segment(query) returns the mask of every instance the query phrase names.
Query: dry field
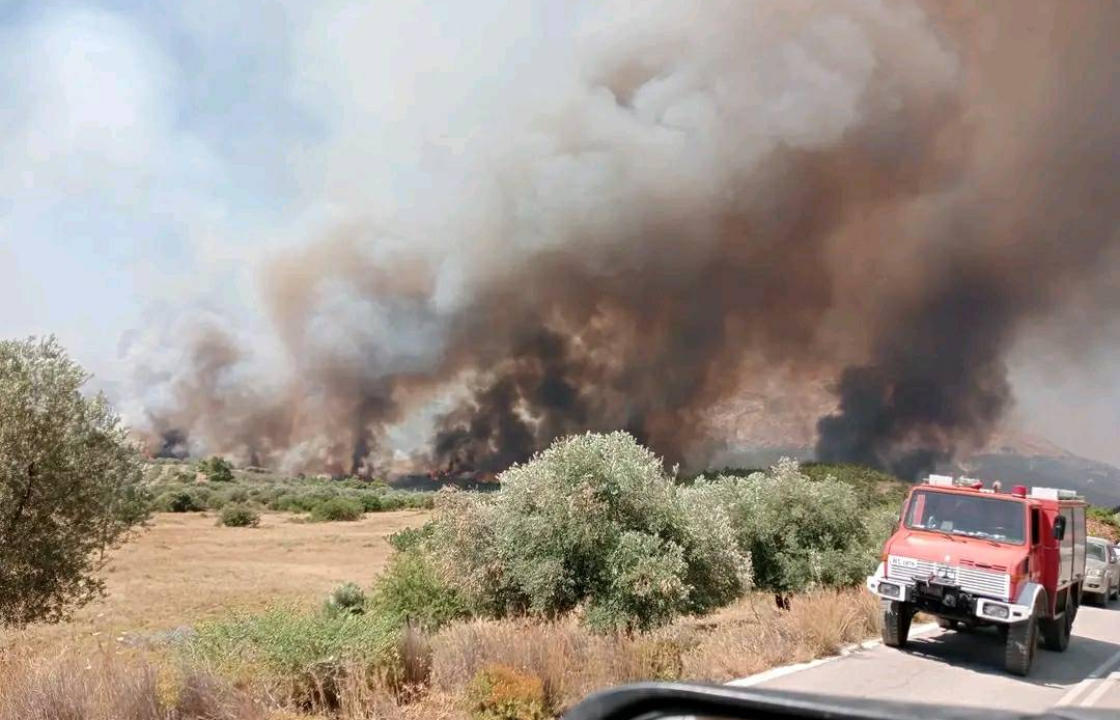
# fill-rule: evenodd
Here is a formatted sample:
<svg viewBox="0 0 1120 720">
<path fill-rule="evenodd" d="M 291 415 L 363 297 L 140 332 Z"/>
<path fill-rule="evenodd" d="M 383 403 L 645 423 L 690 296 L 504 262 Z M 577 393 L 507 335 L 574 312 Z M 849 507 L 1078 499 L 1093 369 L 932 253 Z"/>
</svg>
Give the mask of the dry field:
<svg viewBox="0 0 1120 720">
<path fill-rule="evenodd" d="M 77 612 L 68 624 L 35 626 L 18 633 L 0 634 L 0 646 L 47 654 L 86 647 L 130 647 L 140 643 L 147 634 L 167 631 L 234 610 L 254 610 L 279 601 L 310 605 L 322 602 L 330 590 L 342 582 L 353 581 L 366 588 L 385 564 L 392 550 L 386 537 L 405 527 L 423 525 L 428 511 L 410 510 L 369 514 L 355 522 L 304 523 L 291 514 L 265 513 L 258 528 L 217 527 L 215 513 L 158 513 L 150 526 L 113 553 L 102 575 L 107 579 L 107 596 Z"/>
<path fill-rule="evenodd" d="M 347 580 L 368 587 L 392 553 L 386 537 L 399 529 L 424 523 L 425 510 L 368 514 L 361 522 L 304 524 L 285 514 L 264 514 L 260 528 L 217 528 L 213 514 L 166 514 L 114 554 L 106 570 L 108 597 L 78 612 L 70 622 L 52 626 L 37 626 L 0 638 L 0 720 L 154 720 L 216 718 L 231 720 L 290 720 L 300 718 L 415 720 L 422 718 L 462 719 L 472 715 L 464 703 L 477 674 L 491 667 L 510 668 L 524 682 L 538 684 L 551 713 L 558 713 L 591 691 L 619 683 L 656 678 L 721 682 L 778 665 L 825 655 L 877 631 L 877 602 L 862 590 L 822 591 L 794 597 L 791 612 L 777 612 L 771 594 L 752 595 L 708 617 L 682 619 L 649 635 L 594 635 L 572 618 L 546 623 L 528 620 L 472 621 L 454 624 L 432 635 L 418 637 L 425 677 L 422 690 L 403 703 L 398 691 L 383 685 L 358 683 L 341 687 L 337 705 L 332 711 L 310 708 L 301 713 L 277 703 L 274 687 L 228 682 L 216 676 L 184 669 L 158 647 L 164 633 L 233 611 L 261 609 L 277 602 L 316 607 L 333 587 Z"/>
</svg>

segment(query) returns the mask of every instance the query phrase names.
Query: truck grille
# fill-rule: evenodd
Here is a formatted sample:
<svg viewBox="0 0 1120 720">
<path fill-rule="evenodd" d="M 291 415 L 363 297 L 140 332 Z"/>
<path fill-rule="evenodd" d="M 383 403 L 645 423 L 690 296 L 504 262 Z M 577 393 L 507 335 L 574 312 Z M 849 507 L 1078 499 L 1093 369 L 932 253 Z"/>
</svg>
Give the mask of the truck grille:
<svg viewBox="0 0 1120 720">
<path fill-rule="evenodd" d="M 913 558 L 890 556 L 888 560 L 887 577 L 910 581 L 917 580 L 939 579 L 947 584 L 955 584 L 964 591 L 1003 600 L 1009 600 L 1010 590 L 1010 581 L 1009 574 L 961 566 L 947 566 Z"/>
</svg>

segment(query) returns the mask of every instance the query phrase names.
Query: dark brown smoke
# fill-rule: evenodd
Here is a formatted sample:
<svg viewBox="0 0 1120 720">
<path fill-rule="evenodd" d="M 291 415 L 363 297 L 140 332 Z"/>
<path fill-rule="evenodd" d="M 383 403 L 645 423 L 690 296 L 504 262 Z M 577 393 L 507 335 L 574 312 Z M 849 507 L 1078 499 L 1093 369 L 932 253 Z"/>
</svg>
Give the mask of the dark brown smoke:
<svg viewBox="0 0 1120 720">
<path fill-rule="evenodd" d="M 823 459 L 857 461 L 913 474 L 984 441 L 1012 403 L 1005 359 L 1023 332 L 1041 332 L 1077 289 L 1078 302 L 1114 303 L 1117 253 L 1116 179 L 1120 162 L 1115 72 L 1119 4 L 1111 3 L 1007 3 L 980 6 L 843 3 L 710 3 L 686 18 L 662 8 L 616 20 L 607 12 L 578 43 L 576 81 L 553 106 L 521 108 L 511 95 L 494 116 L 525 115 L 524 128 L 502 132 L 497 151 L 476 169 L 489 183 L 481 205 L 461 214 L 444 208 L 445 198 L 417 197 L 418 213 L 449 218 L 418 238 L 361 219 L 269 264 L 263 286 L 286 372 L 258 375 L 231 333 L 208 327 L 181 370 L 155 381 L 164 400 L 147 413 L 157 438 L 293 469 L 339 472 L 416 469 L 500 471 L 565 433 L 626 428 L 671 461 L 701 467 L 730 432 L 710 425 L 711 408 L 781 372 L 785 393 L 801 394 L 821 375 L 835 376 L 838 410 L 820 421 L 817 454 Z M 394 431 L 426 412 L 435 428 L 419 450 L 393 448 Z"/>
<path fill-rule="evenodd" d="M 1120 308 L 1114 277 L 1118 243 L 1117 180 L 1120 175 L 1120 96 L 1111 77 L 1120 64 L 1120 48 L 1110 39 L 1120 24 L 1120 5 L 1088 2 L 1062 6 L 998 5 L 976 14 L 948 6 L 946 28 L 958 30 L 963 51 L 971 62 L 968 94 L 979 126 L 972 130 L 975 151 L 963 175 L 970 183 L 949 197 L 931 218 L 928 244 L 910 288 L 902 289 L 880 316 L 869 363 L 845 369 L 839 383 L 840 412 L 820 420 L 817 453 L 821 459 L 855 461 L 892 469 L 912 477 L 951 457 L 959 449 L 980 447 L 1013 401 L 1004 359 L 1025 326 L 1060 308 L 1088 286 L 1099 290 L 1093 295 L 1102 308 Z M 1066 317 L 1082 337 L 1093 333 L 1093 324 Z"/>
</svg>

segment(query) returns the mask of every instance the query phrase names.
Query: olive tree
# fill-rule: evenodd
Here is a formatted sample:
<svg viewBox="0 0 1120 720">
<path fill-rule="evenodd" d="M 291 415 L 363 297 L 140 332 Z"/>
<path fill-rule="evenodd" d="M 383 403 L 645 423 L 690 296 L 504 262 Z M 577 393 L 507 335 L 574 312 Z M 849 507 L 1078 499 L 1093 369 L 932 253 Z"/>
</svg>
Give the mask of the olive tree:
<svg viewBox="0 0 1120 720">
<path fill-rule="evenodd" d="M 732 600 L 750 586 L 750 557 L 739 549 L 728 513 L 715 502 L 716 496 L 686 490 L 676 485 L 657 457 L 627 433 L 587 434 L 562 438 L 524 464 L 515 465 L 500 475 L 501 490 L 484 495 L 445 492 L 438 503 L 429 547 L 444 571 L 478 613 L 493 615 L 531 614 L 552 617 L 582 607 L 589 625 L 605 629 L 642 629 L 662 624 L 683 613 L 703 613 Z"/>
<path fill-rule="evenodd" d="M 867 513 L 852 487 L 830 476 L 814 481 L 802 472 L 795 461 L 784 459 L 766 473 L 754 473 L 748 477 L 721 477 L 714 481 L 699 481 L 697 488 L 717 493 L 728 510 L 741 548 L 751 553 L 757 587 L 774 591 L 781 596 L 819 586 L 843 586 L 856 584 L 873 568 L 883 529 L 891 523 L 894 511 Z"/>
<path fill-rule="evenodd" d="M 85 396 L 81 390 L 89 377 L 53 337 L 18 341 L 0 341 L 0 625 L 58 620 L 103 592 L 103 581 L 94 576 L 105 560 L 105 551 L 122 541 L 130 529 L 145 521 L 149 502 L 143 491 L 141 462 L 136 448 L 128 441 L 125 429 L 103 395 Z"/>
</svg>

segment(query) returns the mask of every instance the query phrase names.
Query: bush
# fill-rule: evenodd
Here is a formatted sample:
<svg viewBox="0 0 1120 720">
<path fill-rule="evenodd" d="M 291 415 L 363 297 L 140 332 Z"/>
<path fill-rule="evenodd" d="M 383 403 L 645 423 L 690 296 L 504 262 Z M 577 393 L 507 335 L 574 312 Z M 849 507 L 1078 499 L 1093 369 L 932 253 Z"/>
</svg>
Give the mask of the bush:
<svg viewBox="0 0 1120 720">
<path fill-rule="evenodd" d="M 383 510 L 381 496 L 375 492 L 362 492 L 357 495 L 356 499 L 361 503 L 364 512 L 377 512 Z"/>
<path fill-rule="evenodd" d="M 396 550 L 402 552 L 419 549 L 422 544 L 432 536 L 433 526 L 430 522 L 418 528 L 406 528 L 391 534 L 388 538 L 389 544 Z"/>
<path fill-rule="evenodd" d="M 231 463 L 219 456 L 212 456 L 211 458 L 199 461 L 198 466 L 198 470 L 206 475 L 209 481 L 214 482 L 230 482 L 234 480 Z"/>
<path fill-rule="evenodd" d="M 444 580 L 430 559 L 415 550 L 394 555 L 388 567 L 375 583 L 373 590 L 372 611 L 401 624 L 411 623 L 428 631 L 433 631 L 454 620 L 469 615 L 466 604 L 458 591 Z"/>
<path fill-rule="evenodd" d="M 399 655 L 401 632 L 394 622 L 372 615 L 309 613 L 278 607 L 257 615 L 240 615 L 228 620 L 201 624 L 182 648 L 188 659 L 241 685 L 264 684 L 271 695 L 292 705 L 312 711 L 337 709 L 342 684 L 350 677 L 366 678 L 379 677 L 391 683 L 401 676 Z"/>
<path fill-rule="evenodd" d="M 332 590 L 324 606 L 324 611 L 330 614 L 361 614 L 365 611 L 366 601 L 366 595 L 357 584 L 350 582 L 341 585 Z"/>
<path fill-rule="evenodd" d="M 732 600 L 749 585 L 749 558 L 740 551 L 727 513 L 710 494 L 686 493 L 665 472 L 659 459 L 625 433 L 588 434 L 562 439 L 524 465 L 514 466 L 500 476 L 501 490 L 482 496 L 447 490 L 440 494 L 431 540 L 432 556 L 439 558 L 442 572 L 463 592 L 473 610 L 495 615 L 528 613 L 552 617 L 584 605 L 588 621 L 599 628 L 646 628 L 666 622 L 678 614 L 704 612 Z"/>
<path fill-rule="evenodd" d="M 360 519 L 363 514 L 362 504 L 350 498 L 334 497 L 322 501 L 311 508 L 311 519 L 318 522 L 329 521 L 352 521 Z"/>
<path fill-rule="evenodd" d="M 243 505 L 237 504 L 228 504 L 221 511 L 218 523 L 219 525 L 229 527 L 255 527 L 259 526 L 260 520 L 260 515 L 255 511 Z"/>
<path fill-rule="evenodd" d="M 739 546 L 751 554 L 756 585 L 783 594 L 801 591 L 814 586 L 843 586 L 857 584 L 873 567 L 879 548 L 865 519 L 865 514 L 852 487 L 833 478 L 814 481 L 801 472 L 796 461 L 784 459 L 768 473 L 756 473 L 748 477 L 721 477 L 716 482 L 698 481 L 695 490 L 716 494 L 730 511 Z M 881 517 L 874 522 L 879 533 L 887 522 Z"/>
<path fill-rule="evenodd" d="M 554 716 L 547 701 L 543 683 L 540 678 L 504 665 L 490 664 L 479 671 L 472 680 L 468 689 L 468 700 L 471 717 L 475 720 L 545 720 Z"/>
<path fill-rule="evenodd" d="M 206 509 L 205 504 L 198 499 L 195 495 L 187 491 L 173 491 L 163 493 L 154 500 L 154 508 L 159 511 L 180 513 L 191 512 L 200 512 Z"/>
</svg>

